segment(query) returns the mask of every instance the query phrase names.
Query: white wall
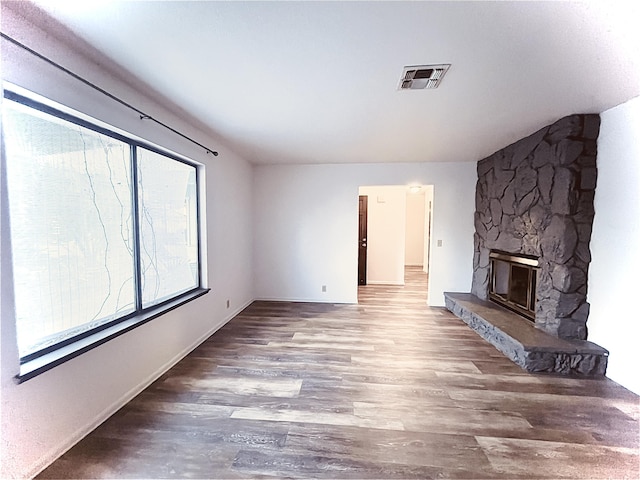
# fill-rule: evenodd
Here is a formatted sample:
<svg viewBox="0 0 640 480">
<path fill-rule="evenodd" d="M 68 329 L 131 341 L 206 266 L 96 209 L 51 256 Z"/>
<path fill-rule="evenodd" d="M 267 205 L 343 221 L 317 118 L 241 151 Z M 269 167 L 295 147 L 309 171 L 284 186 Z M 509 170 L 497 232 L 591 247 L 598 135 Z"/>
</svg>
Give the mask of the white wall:
<svg viewBox="0 0 640 480">
<path fill-rule="evenodd" d="M 367 284 L 381 284 L 404 285 L 404 270 L 406 219 L 406 186 L 377 186 L 375 187 L 361 187 L 358 195 L 366 195 L 368 199 L 367 216 Z"/>
<path fill-rule="evenodd" d="M 433 247 L 428 298 L 431 305 L 444 305 L 443 291 L 470 291 L 472 272 L 476 162 L 454 163 L 323 165 L 276 165 L 256 166 L 254 172 L 254 273 L 256 297 L 262 299 L 357 303 L 357 287 L 358 187 L 364 185 L 406 185 L 413 184 L 434 185 L 433 240 L 442 240 L 442 247 Z M 321 285 L 327 285 L 327 292 L 321 292 Z"/>
<path fill-rule="evenodd" d="M 595 199 L 595 215 L 591 244 L 592 260 L 589 271 L 588 297 L 591 307 L 588 323 L 589 339 L 610 351 L 607 376 L 640 395 L 640 375 L 638 371 L 638 345 L 640 341 L 640 320 L 635 303 L 637 299 L 640 273 L 640 146 L 638 133 L 640 129 L 640 96 L 601 114 L 601 127 L 598 143 L 598 175 Z"/>
<path fill-rule="evenodd" d="M 2 30 L 108 90 L 205 144 L 220 148 L 220 156 L 215 158 L 173 134 L 147 121 L 143 121 L 135 114 L 3 41 L 2 74 L 5 79 L 198 161 L 206 165 L 206 213 L 208 260 L 208 284 L 212 291 L 196 300 L 28 381 L 18 386 L 12 379 L 19 370 L 13 311 L 6 200 L 2 202 L 2 239 L 1 400 L 1 478 L 22 478 L 34 475 L 105 419 L 178 360 L 232 317 L 235 312 L 252 300 L 252 168 L 248 163 L 221 146 L 215 138 L 197 130 L 173 113 L 175 108 L 167 108 L 148 99 L 143 91 L 132 90 L 130 82 L 122 82 L 93 62 L 71 51 L 53 37 L 35 29 L 32 17 L 28 22 L 16 17 L 2 2 Z M 231 309 L 226 309 L 226 299 L 231 301 Z"/>
<path fill-rule="evenodd" d="M 406 202 L 407 206 L 406 217 L 405 256 L 405 265 L 422 267 L 424 265 L 425 243 L 425 194 L 423 189 L 420 193 L 414 193 L 408 192 L 406 195 Z"/>
</svg>

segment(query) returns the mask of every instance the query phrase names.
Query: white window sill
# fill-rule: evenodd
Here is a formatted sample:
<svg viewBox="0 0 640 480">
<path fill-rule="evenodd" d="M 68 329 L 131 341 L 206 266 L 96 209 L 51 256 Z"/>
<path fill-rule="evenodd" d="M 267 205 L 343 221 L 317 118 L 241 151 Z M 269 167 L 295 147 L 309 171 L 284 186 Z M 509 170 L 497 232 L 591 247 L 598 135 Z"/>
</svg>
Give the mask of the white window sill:
<svg viewBox="0 0 640 480">
<path fill-rule="evenodd" d="M 98 346 L 143 324 L 201 296 L 207 293 L 211 290 L 200 288 L 164 304 L 159 307 L 123 321 L 72 343 L 36 358 L 25 362 L 20 365 L 19 373 L 15 378 L 17 383 L 22 383 L 38 375 L 86 352 Z"/>
</svg>

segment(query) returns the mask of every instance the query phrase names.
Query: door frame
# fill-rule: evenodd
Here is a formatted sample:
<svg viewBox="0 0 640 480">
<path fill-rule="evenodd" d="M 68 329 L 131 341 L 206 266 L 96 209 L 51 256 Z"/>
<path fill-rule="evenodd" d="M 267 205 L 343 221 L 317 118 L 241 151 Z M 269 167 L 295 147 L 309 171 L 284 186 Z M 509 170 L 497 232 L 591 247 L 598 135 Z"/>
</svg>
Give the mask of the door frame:
<svg viewBox="0 0 640 480">
<path fill-rule="evenodd" d="M 367 285 L 367 235 L 368 195 L 359 195 L 358 224 L 358 285 L 361 286 Z"/>
</svg>

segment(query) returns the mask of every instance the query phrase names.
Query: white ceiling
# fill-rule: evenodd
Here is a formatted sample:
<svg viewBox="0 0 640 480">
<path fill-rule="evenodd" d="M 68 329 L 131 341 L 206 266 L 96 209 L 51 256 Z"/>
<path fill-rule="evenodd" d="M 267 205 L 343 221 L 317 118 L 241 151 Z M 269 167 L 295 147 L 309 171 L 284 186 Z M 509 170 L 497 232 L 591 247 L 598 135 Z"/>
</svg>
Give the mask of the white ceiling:
<svg viewBox="0 0 640 480">
<path fill-rule="evenodd" d="M 599 113 L 640 94 L 640 2 L 487 2 L 321 2 L 103 1 L 38 0 L 38 4 L 69 29 L 218 134 L 228 146 L 254 163 L 315 163 L 475 161 L 564 116 L 573 113 Z M 438 90 L 397 90 L 403 66 L 448 62 L 452 65 Z"/>
</svg>

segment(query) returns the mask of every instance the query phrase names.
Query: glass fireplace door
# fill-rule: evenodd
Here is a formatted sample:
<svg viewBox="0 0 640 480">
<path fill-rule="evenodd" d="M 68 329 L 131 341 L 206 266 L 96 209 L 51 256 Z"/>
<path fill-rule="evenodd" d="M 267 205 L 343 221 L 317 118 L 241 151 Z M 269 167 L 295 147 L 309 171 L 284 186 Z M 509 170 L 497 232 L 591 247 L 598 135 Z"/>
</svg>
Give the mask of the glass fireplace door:
<svg viewBox="0 0 640 480">
<path fill-rule="evenodd" d="M 535 320 L 535 306 L 538 260 L 530 258 L 496 252 L 491 252 L 491 272 L 489 294 L 490 299 L 515 311 L 530 320 Z"/>
</svg>

